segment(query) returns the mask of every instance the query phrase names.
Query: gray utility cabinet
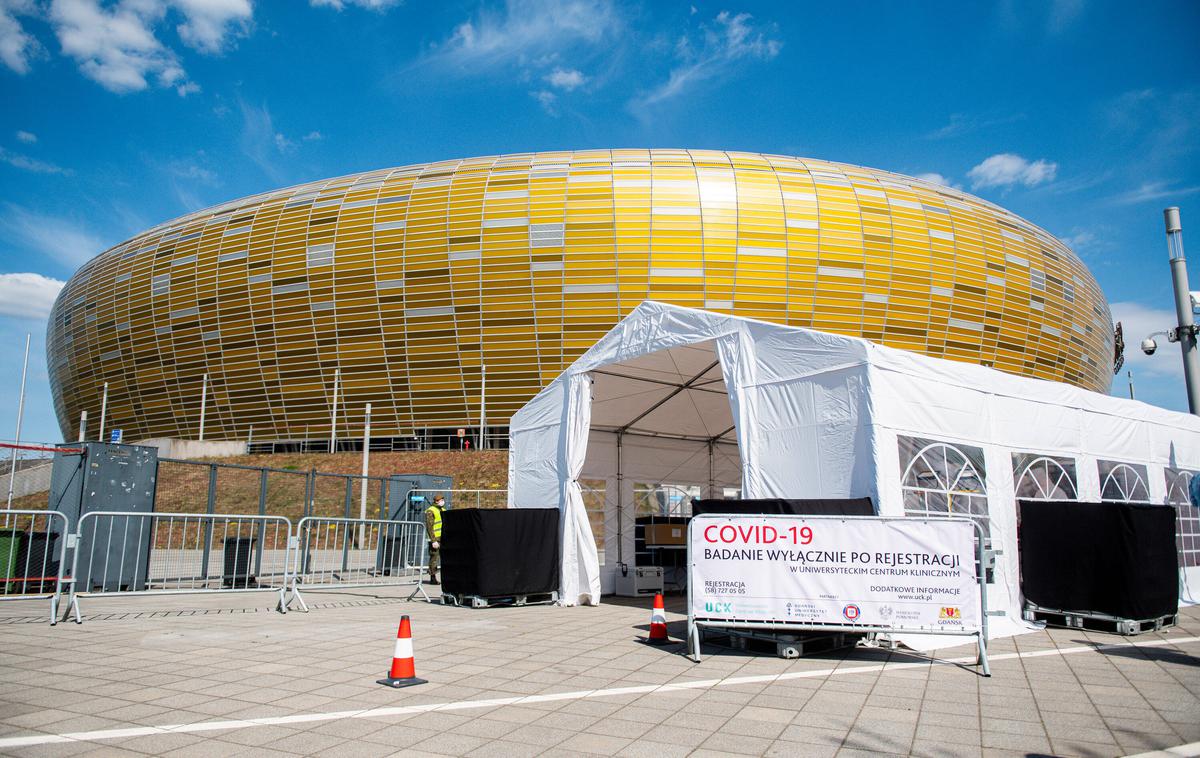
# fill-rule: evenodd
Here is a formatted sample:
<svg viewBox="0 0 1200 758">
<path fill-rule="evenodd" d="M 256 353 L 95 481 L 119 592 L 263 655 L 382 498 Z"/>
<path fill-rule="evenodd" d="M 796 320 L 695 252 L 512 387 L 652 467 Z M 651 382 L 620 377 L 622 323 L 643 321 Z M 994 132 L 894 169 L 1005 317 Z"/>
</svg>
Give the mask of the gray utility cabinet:
<svg viewBox="0 0 1200 758">
<path fill-rule="evenodd" d="M 71 532 L 75 532 L 80 518 L 85 514 L 100 511 L 152 513 L 154 509 L 158 463 L 158 449 L 153 447 L 95 442 L 61 443 L 54 457 L 51 478 L 49 508 L 65 513 Z M 96 519 L 89 519 L 75 549 L 80 551 L 76 579 L 77 591 L 84 592 L 100 589 L 104 591 L 141 590 L 147 587 L 151 526 L 150 519 L 134 517 L 107 517 L 98 525 Z"/>
<path fill-rule="evenodd" d="M 444 495 L 446 509 L 452 508 L 453 477 L 424 474 L 397 474 L 390 477 L 388 491 L 388 520 L 423 522 L 425 510 L 432 501 L 434 494 L 440 493 Z"/>
<path fill-rule="evenodd" d="M 451 506 L 453 481 L 452 477 L 423 474 L 398 474 L 390 477 L 388 483 L 388 498 L 386 519 L 391 521 L 424 523 L 424 512 L 436 493 L 444 494 L 447 509 Z M 417 544 L 406 543 L 406 527 L 385 530 L 380 539 L 376 568 L 384 574 L 410 569 L 414 566 L 425 566 L 428 561 L 428 546 L 424 540 Z"/>
</svg>

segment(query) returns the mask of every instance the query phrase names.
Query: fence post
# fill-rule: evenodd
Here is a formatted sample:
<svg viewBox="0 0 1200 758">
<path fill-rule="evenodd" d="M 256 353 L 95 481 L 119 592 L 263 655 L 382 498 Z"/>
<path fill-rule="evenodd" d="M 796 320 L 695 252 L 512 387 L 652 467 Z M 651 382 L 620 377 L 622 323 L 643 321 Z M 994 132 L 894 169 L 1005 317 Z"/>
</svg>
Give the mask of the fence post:
<svg viewBox="0 0 1200 758">
<path fill-rule="evenodd" d="M 309 472 L 306 472 L 306 485 L 304 509 L 304 516 L 311 516 L 313 509 L 313 500 L 315 497 L 315 467 L 311 467 Z M 302 561 L 297 561 L 297 565 L 301 567 L 301 573 L 308 573 L 310 565 L 310 557 L 308 549 L 308 533 L 306 532 L 300 547 L 303 551 Z M 300 536 L 298 527 L 296 536 Z"/>
<path fill-rule="evenodd" d="M 265 521 L 260 521 L 257 526 L 258 538 L 255 562 L 255 576 L 261 576 L 261 570 L 263 554 L 265 547 L 266 526 Z M 266 516 L 266 501 L 268 489 L 268 471 L 264 466 L 260 471 L 259 506 L 259 516 Z"/>
<path fill-rule="evenodd" d="M 380 485 L 379 520 L 388 520 L 388 511 L 389 479 L 379 479 Z"/>
<path fill-rule="evenodd" d="M 303 515 L 307 517 L 312 515 L 312 502 L 315 495 L 315 466 L 306 473 L 306 482 L 304 508 Z"/>
<path fill-rule="evenodd" d="M 202 580 L 207 581 L 209 574 L 209 565 L 215 520 L 209 519 L 205 532 L 204 546 L 202 554 Z M 209 474 L 206 513 L 215 514 L 215 500 L 217 480 L 217 464 L 209 464 Z"/>
<path fill-rule="evenodd" d="M 345 513 L 344 517 L 347 519 L 352 519 L 353 482 L 353 478 L 348 475 L 345 478 L 345 496 L 344 509 Z M 354 532 L 347 523 L 347 533 L 343 539 L 342 562 L 342 571 L 348 571 L 348 556 L 351 540 L 351 536 Z"/>
</svg>

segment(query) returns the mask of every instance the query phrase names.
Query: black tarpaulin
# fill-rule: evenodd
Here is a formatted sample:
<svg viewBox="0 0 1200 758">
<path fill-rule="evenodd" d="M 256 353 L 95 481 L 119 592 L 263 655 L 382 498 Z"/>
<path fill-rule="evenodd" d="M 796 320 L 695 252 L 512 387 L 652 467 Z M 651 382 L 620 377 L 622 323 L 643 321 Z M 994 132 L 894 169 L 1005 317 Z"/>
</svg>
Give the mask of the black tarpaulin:
<svg viewBox="0 0 1200 758">
<path fill-rule="evenodd" d="M 714 499 L 704 499 L 693 502 L 693 515 L 716 514 L 769 514 L 827 516 L 876 516 L 871 499 L 866 497 L 847 499 L 779 499 L 775 498 L 726 500 Z"/>
<path fill-rule="evenodd" d="M 1023 501 L 1019 501 L 1020 521 L 1018 540 L 1022 591 L 1026 599 L 1045 609 L 1081 613 L 1100 613 L 1131 620 L 1150 619 L 1178 612 L 1178 577 L 1174 509 L 1168 506 L 1119 503 L 1094 503 L 1067 501 Z"/>
<path fill-rule="evenodd" d="M 452 594 L 491 597 L 548 593 L 558 589 L 560 572 L 559 535 L 559 511 L 555 509 L 451 509 L 444 512 L 441 551 L 443 591 Z"/>
</svg>

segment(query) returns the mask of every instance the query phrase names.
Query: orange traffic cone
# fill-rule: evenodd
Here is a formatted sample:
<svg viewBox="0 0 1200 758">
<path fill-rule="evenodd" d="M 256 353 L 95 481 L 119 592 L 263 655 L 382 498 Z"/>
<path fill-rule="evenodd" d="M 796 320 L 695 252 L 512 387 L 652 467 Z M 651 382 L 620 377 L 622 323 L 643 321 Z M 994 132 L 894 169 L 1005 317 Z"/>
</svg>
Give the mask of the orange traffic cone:
<svg viewBox="0 0 1200 758">
<path fill-rule="evenodd" d="M 644 641 L 649 644 L 661 645 L 670 643 L 667 629 L 663 597 L 661 593 L 655 595 L 651 616 L 649 637 Z"/>
<path fill-rule="evenodd" d="M 427 683 L 427 680 L 420 679 L 415 676 L 415 667 L 409 617 L 405 614 L 400 621 L 390 672 L 387 678 L 379 680 L 376 682 L 395 688 L 399 688 Z"/>
</svg>

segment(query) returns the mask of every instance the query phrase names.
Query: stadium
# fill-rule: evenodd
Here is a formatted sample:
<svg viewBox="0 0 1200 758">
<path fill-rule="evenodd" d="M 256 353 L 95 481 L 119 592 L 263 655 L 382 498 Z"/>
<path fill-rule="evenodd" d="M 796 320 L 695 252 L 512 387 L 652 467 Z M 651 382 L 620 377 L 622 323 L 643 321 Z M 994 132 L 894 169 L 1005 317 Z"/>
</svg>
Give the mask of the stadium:
<svg viewBox="0 0 1200 758">
<path fill-rule="evenodd" d="M 435 430 L 505 426 L 512 414 L 643 300 L 654 300 L 865 338 L 886 345 L 1106 393 L 1111 382 L 1114 339 L 1109 307 L 1096 281 L 1078 257 L 1054 236 L 1004 209 L 960 191 L 885 171 L 808 159 L 739 152 L 631 149 L 521 154 L 455 160 L 366 172 L 256 195 L 176 218 L 102 252 L 76 272 L 57 298 L 47 327 L 47 359 L 57 419 L 66 439 L 74 439 L 82 410 L 97 418 L 108 382 L 107 423 L 129 439 L 198 437 L 203 403 L 205 440 L 328 441 L 337 407 L 337 435 L 361 435 L 365 404 L 372 403 L 371 437 L 403 439 Z"/>
</svg>

